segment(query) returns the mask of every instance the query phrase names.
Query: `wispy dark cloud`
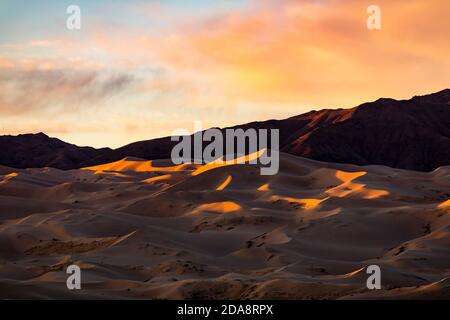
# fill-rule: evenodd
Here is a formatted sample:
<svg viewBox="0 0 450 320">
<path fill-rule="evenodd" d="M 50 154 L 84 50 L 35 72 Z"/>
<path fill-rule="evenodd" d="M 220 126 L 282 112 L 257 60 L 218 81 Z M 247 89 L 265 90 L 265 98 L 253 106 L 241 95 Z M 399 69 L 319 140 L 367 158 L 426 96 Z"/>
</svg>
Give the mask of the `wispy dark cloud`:
<svg viewBox="0 0 450 320">
<path fill-rule="evenodd" d="M 13 115 L 35 112 L 39 112 L 63 108 L 65 112 L 69 112 L 74 109 L 83 106 L 94 106 L 103 100 L 121 93 L 127 90 L 133 83 L 135 79 L 131 74 L 100 70 L 94 70 L 71 68 L 69 66 L 65 68 L 54 68 L 50 67 L 41 69 L 37 68 L 28 69 L 20 68 L 4 68 L 0 74 L 0 114 L 4 115 L 15 114 Z"/>
</svg>

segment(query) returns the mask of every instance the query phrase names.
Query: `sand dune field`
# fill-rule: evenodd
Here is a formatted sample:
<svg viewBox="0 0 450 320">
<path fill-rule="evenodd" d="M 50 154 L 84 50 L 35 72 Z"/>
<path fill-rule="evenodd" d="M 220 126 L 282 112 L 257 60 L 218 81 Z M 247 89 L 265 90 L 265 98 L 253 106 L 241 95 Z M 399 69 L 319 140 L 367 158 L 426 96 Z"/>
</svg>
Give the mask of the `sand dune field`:
<svg viewBox="0 0 450 320">
<path fill-rule="evenodd" d="M 107 298 L 156 299 L 449 299 L 450 293 L 450 167 L 441 167 L 429 173 L 402 170 L 379 166 L 360 167 L 353 165 L 323 163 L 281 153 L 279 174 L 272 176 L 261 176 L 256 165 L 171 165 L 165 160 L 148 161 L 136 158 L 127 158 L 113 163 L 77 170 L 0 168 L 0 298 L 64 299 Z M 82 271 L 82 290 L 69 291 L 66 286 L 66 266 L 78 264 Z M 366 286 L 367 275 L 364 268 L 372 264 L 380 265 L 382 272 L 382 290 L 368 290 Z"/>
</svg>

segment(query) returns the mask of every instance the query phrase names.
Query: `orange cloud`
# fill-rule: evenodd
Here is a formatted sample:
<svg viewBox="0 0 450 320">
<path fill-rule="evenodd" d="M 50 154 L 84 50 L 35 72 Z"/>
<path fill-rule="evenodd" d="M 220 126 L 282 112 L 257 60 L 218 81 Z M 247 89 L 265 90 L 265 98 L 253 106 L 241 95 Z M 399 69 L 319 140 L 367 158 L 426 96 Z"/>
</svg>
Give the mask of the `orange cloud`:
<svg viewBox="0 0 450 320">
<path fill-rule="evenodd" d="M 189 70 L 194 78 L 204 78 L 211 88 L 222 92 L 236 102 L 293 103 L 304 103 L 321 106 L 348 106 L 381 96 L 408 97 L 413 94 L 438 90 L 448 86 L 450 70 L 448 33 L 450 29 L 448 16 L 450 2 L 443 0 L 430 2 L 421 0 L 405 1 L 378 0 L 382 13 L 382 31 L 369 31 L 366 27 L 368 1 L 314 1 L 279 1 L 277 8 L 274 1 L 258 1 L 249 11 L 216 16 L 181 33 L 175 33 L 166 39 L 162 57 L 175 70 Z"/>
<path fill-rule="evenodd" d="M 3 69 L 10 69 L 15 68 L 15 63 L 10 59 L 2 57 L 0 57 L 0 70 Z"/>
</svg>

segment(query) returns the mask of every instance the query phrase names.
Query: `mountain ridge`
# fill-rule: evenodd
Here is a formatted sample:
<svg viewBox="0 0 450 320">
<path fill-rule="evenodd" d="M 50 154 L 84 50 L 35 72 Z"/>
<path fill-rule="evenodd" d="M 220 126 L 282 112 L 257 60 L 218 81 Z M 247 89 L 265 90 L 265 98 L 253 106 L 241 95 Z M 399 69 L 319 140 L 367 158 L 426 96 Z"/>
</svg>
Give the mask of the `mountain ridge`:
<svg viewBox="0 0 450 320">
<path fill-rule="evenodd" d="M 420 171 L 431 171 L 441 166 L 450 165 L 450 89 L 445 89 L 435 93 L 414 97 L 408 100 L 397 100 L 389 98 L 381 98 L 372 102 L 367 102 L 350 109 L 325 109 L 313 111 L 279 120 L 256 121 L 227 128 L 280 129 L 280 151 L 295 155 L 326 162 L 347 163 L 359 165 L 384 165 L 396 168 Z M 10 152 L 0 154 L 0 164 L 18 168 L 47 166 L 62 169 L 71 169 L 117 161 L 128 156 L 151 160 L 169 158 L 171 150 L 176 143 L 165 137 L 134 142 L 116 149 L 103 148 L 79 147 L 39 133 L 35 135 L 0 136 L 0 149 L 4 150 L 10 146 Z M 36 150 L 39 142 L 43 144 L 42 150 Z M 31 155 L 26 150 L 32 150 Z"/>
</svg>

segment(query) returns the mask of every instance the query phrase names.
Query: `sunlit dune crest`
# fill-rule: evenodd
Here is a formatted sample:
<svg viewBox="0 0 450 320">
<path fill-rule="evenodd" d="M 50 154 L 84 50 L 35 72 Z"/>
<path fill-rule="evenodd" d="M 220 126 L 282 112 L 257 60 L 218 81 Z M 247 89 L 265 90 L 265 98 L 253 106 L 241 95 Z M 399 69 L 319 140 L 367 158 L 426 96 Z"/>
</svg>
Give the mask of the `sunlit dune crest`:
<svg viewBox="0 0 450 320">
<path fill-rule="evenodd" d="M 318 208 L 321 203 L 329 199 L 329 197 L 327 197 L 323 199 L 313 199 L 315 198 L 306 199 L 297 198 L 289 197 L 277 196 L 273 196 L 270 198 L 274 201 L 280 200 L 301 204 L 303 209 L 310 210 Z"/>
<path fill-rule="evenodd" d="M 228 186 L 232 179 L 232 176 L 228 176 L 222 184 L 215 189 L 218 190 L 223 190 Z"/>
<path fill-rule="evenodd" d="M 115 241 L 108 246 L 111 247 L 115 246 L 120 243 L 124 241 L 133 236 L 136 232 L 137 231 L 132 231 L 132 232 L 121 237 L 120 237 Z"/>
<path fill-rule="evenodd" d="M 389 195 L 390 194 L 388 191 L 384 190 L 368 189 L 364 189 L 365 191 L 365 195 L 362 197 L 365 199 L 375 199 L 380 197 Z"/>
<path fill-rule="evenodd" d="M 223 202 L 208 203 L 206 204 L 200 205 L 197 209 L 197 210 L 202 211 L 206 211 L 218 213 L 228 213 L 238 211 L 241 209 L 240 205 L 234 202 L 230 201 L 225 201 Z"/>
<path fill-rule="evenodd" d="M 354 180 L 359 177 L 363 176 L 367 174 L 368 173 L 363 171 L 359 172 L 351 172 L 339 171 L 339 169 L 336 173 L 336 177 L 342 181 L 345 182 L 350 182 Z"/>
<path fill-rule="evenodd" d="M 202 165 L 197 165 L 188 163 L 184 164 L 169 166 L 156 166 L 154 162 L 155 161 L 139 159 L 128 157 L 118 161 L 105 164 L 81 168 L 84 170 L 89 170 L 93 171 L 97 174 L 109 173 L 114 172 L 118 173 L 123 172 L 175 172 L 195 169 L 194 170 L 191 176 L 196 176 L 203 173 L 217 168 L 241 164 L 249 163 L 258 159 L 263 155 L 266 150 L 265 148 L 256 152 L 225 161 L 221 158 L 215 160 L 215 161 Z"/>
<path fill-rule="evenodd" d="M 450 278 L 448 277 L 444 277 L 444 278 L 439 280 L 423 286 L 418 289 L 418 291 L 424 291 L 442 288 L 443 287 L 448 287 L 448 285 L 450 282 Z"/>
<path fill-rule="evenodd" d="M 3 175 L 3 180 L 0 175 L 0 183 L 6 183 L 13 178 L 18 177 L 19 174 L 15 172 L 10 173 L 5 175 Z"/>
<path fill-rule="evenodd" d="M 254 161 L 260 158 L 266 151 L 266 149 L 265 148 L 250 154 L 224 161 L 223 158 L 221 158 L 217 159 L 198 168 L 191 175 L 195 176 L 210 170 L 222 167 L 234 165 L 241 164 L 249 163 L 250 161 Z"/>
<path fill-rule="evenodd" d="M 96 175 L 104 175 L 111 176 L 119 178 L 125 178 L 129 177 L 127 175 L 120 172 L 111 171 L 107 170 L 98 170 L 93 173 Z"/>
<path fill-rule="evenodd" d="M 154 165 L 154 161 L 140 160 L 135 160 L 132 158 L 125 158 L 115 162 L 94 166 L 82 168 L 85 170 L 91 170 L 99 172 L 115 171 L 116 172 L 149 172 L 156 171 L 165 172 L 180 171 L 184 170 L 188 167 L 193 166 L 190 164 L 183 164 L 172 166 L 167 166 L 163 167 Z"/>
<path fill-rule="evenodd" d="M 6 175 L 5 176 L 5 177 L 9 177 L 10 178 L 19 176 L 17 175 L 19 174 L 14 172 Z"/>
<path fill-rule="evenodd" d="M 352 272 L 348 273 L 344 275 L 343 274 L 343 278 L 350 278 L 364 271 L 365 269 L 365 267 L 362 267 Z"/>
<path fill-rule="evenodd" d="M 359 277 L 364 277 L 365 272 L 365 267 L 361 267 L 353 271 L 343 274 L 338 274 L 328 275 L 322 276 L 322 280 L 326 280 L 330 279 L 337 280 L 337 279 L 344 280 L 349 280 L 353 278 L 356 278 L 359 274 Z"/>
<path fill-rule="evenodd" d="M 440 204 L 438 206 L 439 209 L 450 209 L 450 199 L 447 200 Z"/>
<path fill-rule="evenodd" d="M 365 184 L 354 183 L 353 181 L 358 178 L 367 174 L 367 172 L 354 172 L 336 171 L 336 177 L 343 182 L 343 183 L 335 187 L 325 190 L 327 194 L 333 197 L 343 198 L 353 193 L 361 194 L 364 199 L 375 199 L 384 196 L 389 195 L 389 191 L 383 190 L 372 189 L 366 188 Z"/>
</svg>

